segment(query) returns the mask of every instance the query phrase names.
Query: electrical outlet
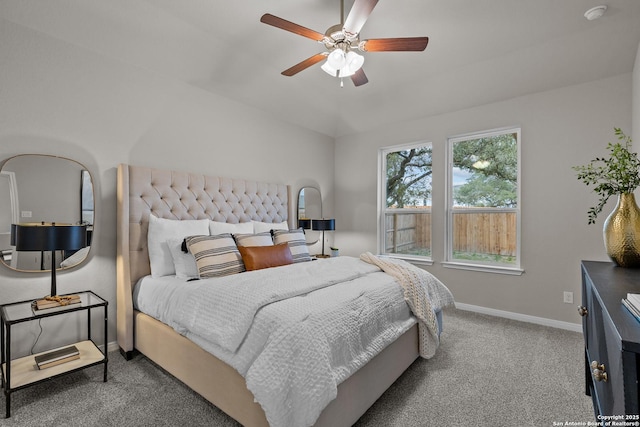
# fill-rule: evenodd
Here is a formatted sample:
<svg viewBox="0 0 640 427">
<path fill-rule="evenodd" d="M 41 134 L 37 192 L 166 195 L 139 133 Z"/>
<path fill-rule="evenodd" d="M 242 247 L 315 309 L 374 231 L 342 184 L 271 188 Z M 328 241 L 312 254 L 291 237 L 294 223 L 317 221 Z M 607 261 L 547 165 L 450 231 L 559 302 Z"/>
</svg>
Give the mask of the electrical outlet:
<svg viewBox="0 0 640 427">
<path fill-rule="evenodd" d="M 32 211 L 21 211 L 21 217 L 24 218 L 31 218 L 32 216 Z"/>
<path fill-rule="evenodd" d="M 573 292 L 568 292 L 566 291 L 565 290 L 563 299 L 564 303 L 572 304 L 573 302 Z"/>
</svg>

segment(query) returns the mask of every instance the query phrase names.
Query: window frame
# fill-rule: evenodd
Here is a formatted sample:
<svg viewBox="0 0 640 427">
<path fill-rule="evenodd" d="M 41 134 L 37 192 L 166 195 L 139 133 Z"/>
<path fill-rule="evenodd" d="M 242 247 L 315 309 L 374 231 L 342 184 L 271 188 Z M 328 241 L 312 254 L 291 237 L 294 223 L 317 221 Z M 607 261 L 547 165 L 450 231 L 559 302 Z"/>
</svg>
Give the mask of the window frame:
<svg viewBox="0 0 640 427">
<path fill-rule="evenodd" d="M 445 192 L 445 218 L 444 237 L 445 247 L 443 267 L 515 275 L 521 275 L 524 271 L 522 267 L 521 250 L 521 221 L 522 203 L 521 190 L 522 186 L 521 179 L 522 174 L 521 151 L 521 126 L 515 126 L 506 127 L 451 136 L 447 138 L 447 166 Z M 516 263 L 512 265 L 500 263 L 477 261 L 469 261 L 461 259 L 453 258 L 453 213 L 454 194 L 453 187 L 453 148 L 455 143 L 465 141 L 500 135 L 510 133 L 516 134 L 517 156 L 517 208 L 486 208 L 494 213 L 498 209 L 502 212 L 516 212 Z M 479 212 L 483 210 L 478 208 L 469 208 L 468 211 Z M 460 213 L 466 209 L 457 208 L 455 212 Z"/>
<path fill-rule="evenodd" d="M 382 147 L 378 150 L 378 184 L 377 188 L 378 200 L 377 215 L 378 215 L 377 238 L 377 252 L 386 256 L 400 258 L 418 264 L 433 265 L 433 233 L 432 220 L 430 223 L 430 239 L 429 246 L 431 249 L 431 256 L 425 256 L 404 254 L 390 253 L 386 252 L 386 224 L 385 222 L 386 214 L 389 210 L 386 206 L 387 201 L 386 186 L 387 177 L 386 172 L 387 167 L 386 160 L 388 154 L 394 152 L 409 150 L 415 148 L 429 146 L 432 151 L 432 184 L 433 182 L 433 145 L 432 141 L 422 140 L 409 143 L 397 145 Z M 397 208 L 392 210 L 399 213 L 413 211 L 413 209 L 401 208 Z M 433 199 L 431 196 L 431 205 L 428 212 L 433 217 Z M 433 184 L 432 186 L 432 196 L 433 194 Z"/>
</svg>

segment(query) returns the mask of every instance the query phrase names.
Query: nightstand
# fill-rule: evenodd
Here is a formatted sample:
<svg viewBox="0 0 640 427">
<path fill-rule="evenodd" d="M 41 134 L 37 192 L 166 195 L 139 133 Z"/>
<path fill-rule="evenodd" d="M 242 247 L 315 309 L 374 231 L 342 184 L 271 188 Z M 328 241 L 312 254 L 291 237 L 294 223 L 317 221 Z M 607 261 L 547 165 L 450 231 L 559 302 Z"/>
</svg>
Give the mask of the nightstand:
<svg viewBox="0 0 640 427">
<path fill-rule="evenodd" d="M 108 302 L 91 291 L 73 293 L 80 296 L 80 303 L 41 310 L 33 310 L 32 300 L 0 305 L 1 322 L 0 333 L 0 354 L 2 385 L 6 399 L 6 418 L 10 417 L 11 392 L 16 391 L 53 378 L 100 364 L 104 364 L 103 382 L 107 382 L 107 323 L 108 317 L 107 308 Z M 43 369 L 38 369 L 35 359 L 38 355 L 46 353 L 52 350 L 15 359 L 11 358 L 11 327 L 15 324 L 32 321 L 54 316 L 69 315 L 73 313 L 80 314 L 80 312 L 87 312 L 87 339 L 70 345 L 75 345 L 79 351 L 80 358 Z M 91 309 L 103 307 L 104 313 L 104 350 L 101 351 L 91 337 Z"/>
</svg>

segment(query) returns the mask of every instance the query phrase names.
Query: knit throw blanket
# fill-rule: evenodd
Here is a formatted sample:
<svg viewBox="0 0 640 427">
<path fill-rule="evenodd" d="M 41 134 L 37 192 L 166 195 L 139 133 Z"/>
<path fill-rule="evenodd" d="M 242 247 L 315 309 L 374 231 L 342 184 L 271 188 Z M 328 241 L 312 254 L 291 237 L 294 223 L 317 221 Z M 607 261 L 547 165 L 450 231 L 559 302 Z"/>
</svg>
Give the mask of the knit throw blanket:
<svg viewBox="0 0 640 427">
<path fill-rule="evenodd" d="M 360 255 L 360 259 L 366 262 L 377 266 L 386 273 L 394 277 L 403 289 L 404 297 L 412 312 L 418 318 L 419 344 L 420 356 L 426 359 L 433 357 L 439 344 L 439 334 L 435 311 L 449 305 L 455 305 L 453 296 L 446 286 L 430 273 L 403 260 L 386 257 L 379 257 L 367 252 Z"/>
</svg>

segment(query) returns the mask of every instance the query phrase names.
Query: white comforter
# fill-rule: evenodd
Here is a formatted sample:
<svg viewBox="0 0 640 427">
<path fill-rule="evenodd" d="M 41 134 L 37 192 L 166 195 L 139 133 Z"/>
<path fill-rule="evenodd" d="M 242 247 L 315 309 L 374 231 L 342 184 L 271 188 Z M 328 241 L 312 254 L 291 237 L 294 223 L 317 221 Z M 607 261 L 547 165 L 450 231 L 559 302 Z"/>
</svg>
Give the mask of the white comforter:
<svg viewBox="0 0 640 427">
<path fill-rule="evenodd" d="M 145 278 L 136 286 L 136 308 L 166 323 L 236 369 L 246 380 L 247 386 L 263 409 L 271 426 L 311 426 L 325 406 L 336 397 L 337 385 L 366 363 L 416 322 L 403 298 L 403 290 L 392 278 L 377 267 L 349 256 L 296 264 L 219 278 L 187 282 L 171 277 L 155 279 Z"/>
</svg>

